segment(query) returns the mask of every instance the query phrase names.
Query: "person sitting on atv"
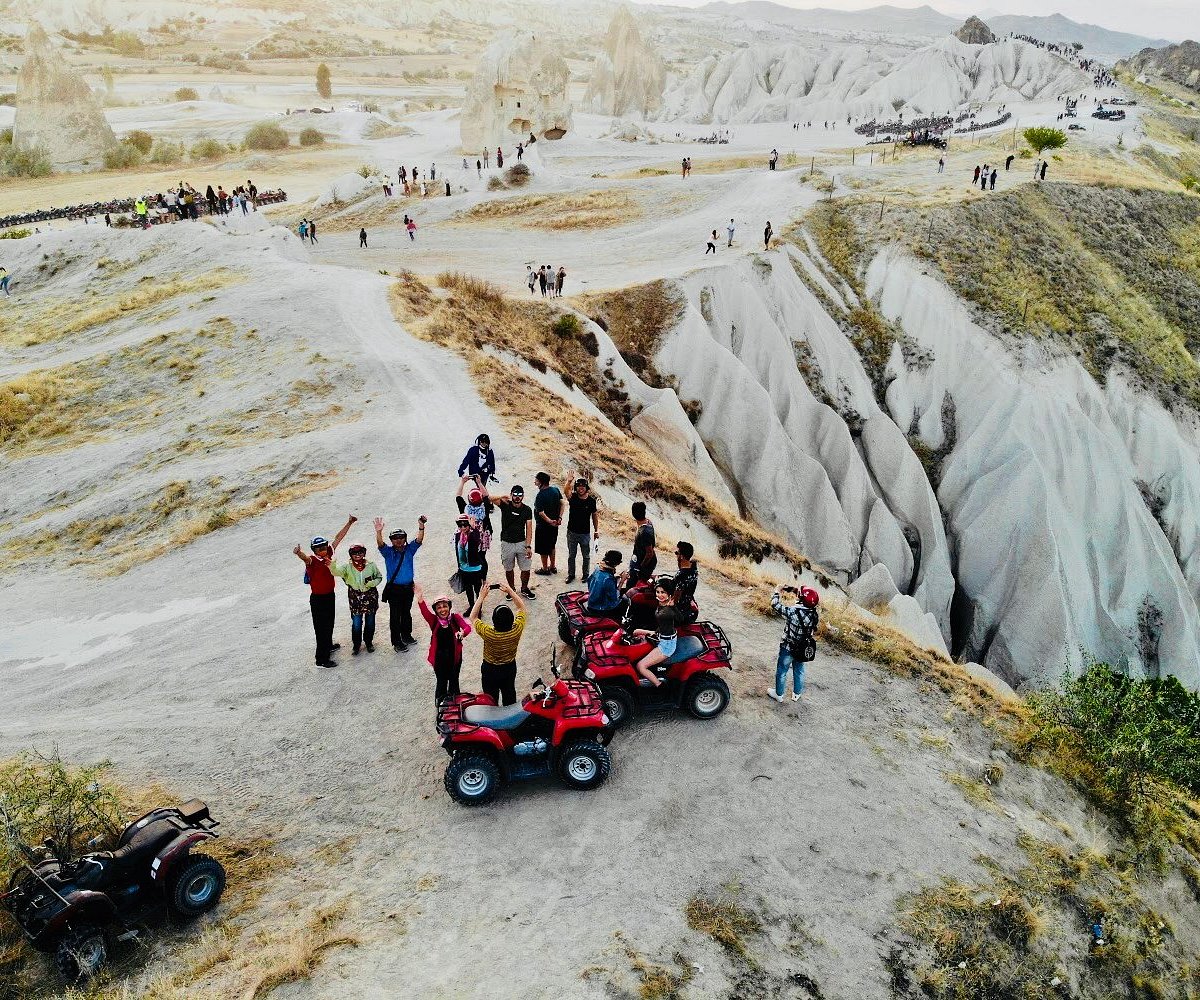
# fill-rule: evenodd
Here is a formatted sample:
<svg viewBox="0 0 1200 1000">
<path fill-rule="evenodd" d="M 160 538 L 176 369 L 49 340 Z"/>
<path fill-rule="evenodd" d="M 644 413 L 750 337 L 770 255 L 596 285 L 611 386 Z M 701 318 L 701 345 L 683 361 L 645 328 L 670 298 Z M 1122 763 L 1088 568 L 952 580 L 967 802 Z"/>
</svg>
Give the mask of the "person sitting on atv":
<svg viewBox="0 0 1200 1000">
<path fill-rule="evenodd" d="M 657 564 L 657 557 L 655 549 L 655 532 L 653 524 L 646 516 L 646 504 L 639 501 L 632 504 L 631 513 L 637 525 L 629 569 L 625 575 L 623 589 L 628 589 L 641 582 L 649 582 L 653 580 Z"/>
<path fill-rule="evenodd" d="M 678 571 L 674 578 L 674 605 L 677 612 L 679 624 L 692 624 L 698 619 L 698 607 L 695 600 L 695 593 L 698 582 L 698 567 L 693 558 L 694 548 L 690 542 L 681 541 L 677 544 L 675 553 L 677 558 Z"/>
<path fill-rule="evenodd" d="M 618 550 L 608 550 L 602 558 L 599 565 L 588 578 L 589 593 L 586 608 L 587 614 L 596 617 L 610 618 L 619 622 L 623 617 L 628 604 L 628 599 L 621 596 L 616 576 L 616 569 L 624 558 Z"/>
<path fill-rule="evenodd" d="M 657 606 L 655 613 L 656 630 L 638 629 L 631 630 L 633 635 L 656 638 L 657 646 L 643 657 L 636 665 L 637 672 L 655 688 L 665 682 L 655 675 L 654 667 L 671 657 L 676 650 L 678 617 L 674 604 L 675 581 L 669 577 L 662 577 L 655 586 L 655 595 Z"/>
</svg>

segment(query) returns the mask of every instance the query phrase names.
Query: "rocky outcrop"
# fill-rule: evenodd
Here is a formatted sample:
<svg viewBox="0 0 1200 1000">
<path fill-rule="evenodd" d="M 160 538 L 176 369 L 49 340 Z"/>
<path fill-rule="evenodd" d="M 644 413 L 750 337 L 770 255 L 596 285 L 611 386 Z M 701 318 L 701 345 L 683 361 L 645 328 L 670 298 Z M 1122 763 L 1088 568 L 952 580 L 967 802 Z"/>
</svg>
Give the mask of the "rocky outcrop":
<svg viewBox="0 0 1200 1000">
<path fill-rule="evenodd" d="M 512 144 L 533 134 L 539 139 L 557 139 L 572 128 L 571 105 L 567 93 L 570 77 L 568 65 L 555 50 L 528 31 L 507 32 L 495 39 L 482 56 L 467 93 L 461 115 L 460 127 L 462 146 L 468 152 Z"/>
<path fill-rule="evenodd" d="M 54 47 L 40 25 L 33 24 L 26 35 L 24 62 L 18 75 L 13 136 L 14 146 L 24 149 L 42 148 L 46 152 L 56 169 L 76 169 L 89 164 L 99 166 L 106 151 L 116 146 L 117 140 L 89 86 L 82 76 L 71 68 L 64 58 Z"/>
<path fill-rule="evenodd" d="M 986 23 L 976 16 L 970 16 L 952 35 L 966 44 L 978 45 L 990 44 L 996 41 L 996 37 Z"/>
<path fill-rule="evenodd" d="M 848 115 L 863 119 L 893 115 L 899 107 L 917 114 L 945 114 L 972 102 L 1051 99 L 1064 92 L 1081 91 L 1090 84 L 1090 76 L 1049 51 L 1014 38 L 987 45 L 973 45 L 949 36 L 919 49 L 894 53 L 864 45 L 843 45 L 825 51 L 805 45 L 757 45 L 707 57 L 667 88 L 658 118 L 708 123 L 843 120 Z"/>
<path fill-rule="evenodd" d="M 1120 65 L 1136 75 L 1165 79 L 1200 93 L 1200 44 L 1191 39 L 1161 48 L 1145 48 Z"/>
<path fill-rule="evenodd" d="M 585 106 L 600 113 L 616 116 L 649 117 L 661 107 L 666 75 L 665 66 L 660 56 L 643 38 L 634 17 L 626 6 L 621 6 L 614 15 L 606 35 L 604 48 L 595 61 L 584 100 Z"/>
</svg>

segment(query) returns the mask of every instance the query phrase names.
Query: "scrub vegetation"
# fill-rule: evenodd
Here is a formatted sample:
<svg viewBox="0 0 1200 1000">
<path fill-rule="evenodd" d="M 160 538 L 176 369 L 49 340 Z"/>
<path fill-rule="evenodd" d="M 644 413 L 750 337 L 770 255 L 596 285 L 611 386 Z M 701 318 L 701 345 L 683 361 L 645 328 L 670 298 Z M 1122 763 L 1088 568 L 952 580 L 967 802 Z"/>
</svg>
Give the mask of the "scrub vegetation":
<svg viewBox="0 0 1200 1000">
<path fill-rule="evenodd" d="M 481 222 L 498 222 L 530 228 L 556 230 L 571 230 L 609 228 L 634 222 L 641 214 L 641 206 L 633 194 L 622 190 L 607 189 L 580 193 L 531 195 L 487 201 L 454 216 L 451 221 L 460 224 L 473 224 Z"/>
</svg>

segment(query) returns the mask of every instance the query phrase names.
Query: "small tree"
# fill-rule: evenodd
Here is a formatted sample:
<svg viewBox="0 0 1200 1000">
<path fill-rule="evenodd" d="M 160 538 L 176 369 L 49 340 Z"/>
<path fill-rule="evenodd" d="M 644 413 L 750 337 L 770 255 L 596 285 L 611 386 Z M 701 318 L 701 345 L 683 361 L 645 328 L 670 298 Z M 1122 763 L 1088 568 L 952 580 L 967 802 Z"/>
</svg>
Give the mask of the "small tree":
<svg viewBox="0 0 1200 1000">
<path fill-rule="evenodd" d="M 123 141 L 135 147 L 143 156 L 149 153 L 154 142 L 153 137 L 150 133 L 142 130 L 133 130 L 124 137 Z"/>
<path fill-rule="evenodd" d="M 289 139 L 287 133 L 274 122 L 263 122 L 250 128 L 246 134 L 245 145 L 248 149 L 261 150 L 278 150 L 289 146 Z"/>
<path fill-rule="evenodd" d="M 181 87 L 175 91 L 174 97 L 176 101 L 195 101 L 199 99 L 198 91 L 191 87 Z"/>
<path fill-rule="evenodd" d="M 331 76 L 329 68 L 324 62 L 318 65 L 316 72 L 316 90 L 321 97 L 327 99 L 331 98 L 332 94 Z"/>
<path fill-rule="evenodd" d="M 1039 155 L 1048 149 L 1052 150 L 1061 148 L 1067 143 L 1067 136 L 1062 130 L 1048 127 L 1032 127 L 1024 130 L 1023 135 L 1025 140 Z"/>
</svg>

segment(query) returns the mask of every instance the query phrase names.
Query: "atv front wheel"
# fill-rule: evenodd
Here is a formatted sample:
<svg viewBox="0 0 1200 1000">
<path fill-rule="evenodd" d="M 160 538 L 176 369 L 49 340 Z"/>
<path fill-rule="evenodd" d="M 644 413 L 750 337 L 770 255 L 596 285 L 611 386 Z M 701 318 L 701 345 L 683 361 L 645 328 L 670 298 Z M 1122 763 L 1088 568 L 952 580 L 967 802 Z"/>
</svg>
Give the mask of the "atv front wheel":
<svg viewBox="0 0 1200 1000">
<path fill-rule="evenodd" d="M 614 731 L 627 723 L 635 713 L 636 709 L 633 695 L 625 688 L 618 686 L 613 686 L 602 689 L 602 699 L 604 710 L 609 719 L 610 727 Z"/>
<path fill-rule="evenodd" d="M 64 981 L 72 985 L 86 981 L 97 974 L 107 960 L 107 945 L 103 931 L 95 925 L 82 924 L 67 930 L 55 949 L 55 965 Z"/>
<path fill-rule="evenodd" d="M 558 619 L 558 633 L 561 640 L 564 644 L 573 647 L 575 646 L 575 639 L 571 631 L 569 621 L 566 615 L 559 614 Z"/>
<path fill-rule="evenodd" d="M 444 779 L 446 790 L 455 801 L 464 806 L 475 806 L 487 804 L 495 798 L 499 791 L 501 783 L 501 776 L 496 763 L 487 756 L 473 754 L 455 756 L 447 767 Z"/>
<path fill-rule="evenodd" d="M 564 783 L 569 787 L 579 790 L 589 790 L 597 787 L 605 781 L 611 768 L 611 757 L 604 747 L 592 742 L 581 742 L 572 744 L 563 750 L 559 762 L 559 774 Z"/>
<path fill-rule="evenodd" d="M 707 720 L 714 718 L 723 712 L 730 702 L 730 691 L 725 681 L 707 671 L 696 676 L 689 684 L 685 692 L 684 706 L 691 715 L 698 719 Z"/>
<path fill-rule="evenodd" d="M 217 905 L 226 883 L 226 872 L 222 865 L 214 859 L 201 854 L 189 856 L 173 880 L 168 896 L 168 904 L 173 915 L 182 919 L 194 918 L 212 909 Z"/>
</svg>

